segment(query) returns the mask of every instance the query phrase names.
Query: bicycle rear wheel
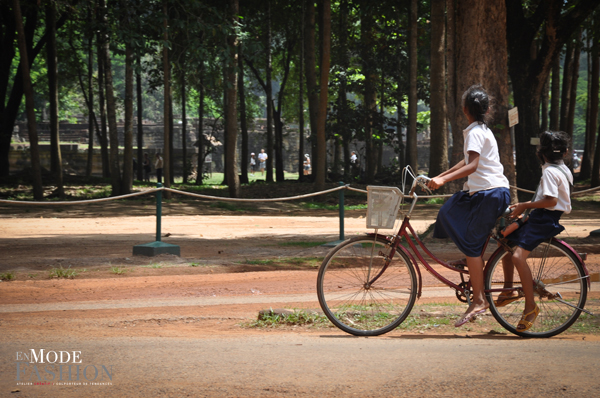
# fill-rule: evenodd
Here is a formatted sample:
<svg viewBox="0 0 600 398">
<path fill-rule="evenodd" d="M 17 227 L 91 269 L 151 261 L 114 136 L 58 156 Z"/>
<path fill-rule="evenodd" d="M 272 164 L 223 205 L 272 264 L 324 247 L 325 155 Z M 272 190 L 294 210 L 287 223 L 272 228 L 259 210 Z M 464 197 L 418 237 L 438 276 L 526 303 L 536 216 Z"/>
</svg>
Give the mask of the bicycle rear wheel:
<svg viewBox="0 0 600 398">
<path fill-rule="evenodd" d="M 527 260 L 534 280 L 534 295 L 536 303 L 540 309 L 540 313 L 532 328 L 525 332 L 519 332 L 516 328 L 524 310 L 525 299 L 523 297 L 505 306 L 497 307 L 494 303 L 500 292 L 490 292 L 491 289 L 502 289 L 505 285 L 504 271 L 502 265 L 502 258 L 511 254 L 504 250 L 500 255 L 495 257 L 489 265 L 485 280 L 485 287 L 487 299 L 490 304 L 490 310 L 497 321 L 510 332 L 523 337 L 552 337 L 566 330 L 576 321 L 585 305 L 587 296 L 587 280 L 585 271 L 579 259 L 562 243 L 553 239 L 549 242 L 544 242 L 531 252 Z M 513 286 L 515 294 L 522 284 L 515 268 Z"/>
<path fill-rule="evenodd" d="M 397 327 L 409 314 L 415 302 L 417 294 L 417 279 L 413 265 L 404 252 L 397 251 L 385 269 L 386 259 L 390 251 L 389 242 L 383 237 L 366 235 L 353 238 L 340 244 L 329 253 L 320 266 L 317 283 L 317 291 L 320 305 L 326 315 L 332 323 L 345 332 L 359 336 L 374 336 L 389 332 Z"/>
</svg>

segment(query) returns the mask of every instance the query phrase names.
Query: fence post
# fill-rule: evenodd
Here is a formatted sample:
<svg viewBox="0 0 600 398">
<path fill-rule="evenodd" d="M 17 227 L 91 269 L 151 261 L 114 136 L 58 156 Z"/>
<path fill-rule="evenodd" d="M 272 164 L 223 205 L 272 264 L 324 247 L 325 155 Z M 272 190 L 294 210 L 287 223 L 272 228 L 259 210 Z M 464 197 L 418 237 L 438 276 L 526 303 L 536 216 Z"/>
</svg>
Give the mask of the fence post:
<svg viewBox="0 0 600 398">
<path fill-rule="evenodd" d="M 161 229 L 162 207 L 162 190 L 160 190 L 156 192 L 156 242 L 161 242 Z M 157 188 L 162 188 L 163 186 L 161 182 L 157 183 Z"/>
<path fill-rule="evenodd" d="M 162 208 L 162 198 L 163 186 L 161 183 L 157 183 L 157 189 L 159 189 L 156 193 L 156 239 L 154 242 L 143 244 L 133 246 L 133 255 L 137 255 L 154 256 L 162 254 L 172 254 L 180 256 L 180 246 L 161 242 L 161 230 Z"/>
<path fill-rule="evenodd" d="M 345 189 L 341 189 L 339 192 L 339 238 L 340 242 L 345 240 L 344 233 L 344 193 Z M 344 186 L 346 184 L 343 182 L 339 182 L 340 186 Z"/>
</svg>

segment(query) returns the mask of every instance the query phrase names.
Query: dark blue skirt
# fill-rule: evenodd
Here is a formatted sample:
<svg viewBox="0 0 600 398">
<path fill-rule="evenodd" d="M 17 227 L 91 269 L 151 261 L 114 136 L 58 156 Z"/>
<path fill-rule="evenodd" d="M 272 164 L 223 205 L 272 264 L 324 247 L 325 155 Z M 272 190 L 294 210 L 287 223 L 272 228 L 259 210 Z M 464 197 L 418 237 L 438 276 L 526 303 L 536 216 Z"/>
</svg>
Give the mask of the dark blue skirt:
<svg viewBox="0 0 600 398">
<path fill-rule="evenodd" d="M 533 251 L 541 242 L 546 241 L 562 232 L 565 228 L 558 223 L 563 213 L 562 211 L 555 211 L 543 209 L 534 209 L 525 223 L 507 237 L 508 240 L 515 243 L 519 246 L 528 251 Z"/>
<path fill-rule="evenodd" d="M 438 214 L 433 234 L 433 238 L 451 238 L 462 253 L 469 257 L 479 257 L 489 234 L 496 222 L 497 218 L 501 216 L 510 203 L 510 193 L 508 188 L 496 188 L 477 192 L 471 196 L 468 192 L 461 191 L 456 193 L 443 205 Z"/>
</svg>

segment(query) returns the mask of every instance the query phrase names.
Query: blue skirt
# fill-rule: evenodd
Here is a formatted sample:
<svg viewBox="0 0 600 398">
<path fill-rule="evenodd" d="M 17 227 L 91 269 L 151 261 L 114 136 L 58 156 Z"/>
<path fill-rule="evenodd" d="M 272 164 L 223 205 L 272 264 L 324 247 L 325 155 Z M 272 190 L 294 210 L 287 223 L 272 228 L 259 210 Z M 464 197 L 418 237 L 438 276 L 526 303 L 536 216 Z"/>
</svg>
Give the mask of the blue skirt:
<svg viewBox="0 0 600 398">
<path fill-rule="evenodd" d="M 534 209 L 525 223 L 507 237 L 508 241 L 516 243 L 519 246 L 528 251 L 533 251 L 541 242 L 546 241 L 562 232 L 565 228 L 558 223 L 563 213 L 562 211 L 555 211 L 543 209 Z"/>
<path fill-rule="evenodd" d="M 439 211 L 435 225 L 433 238 L 451 238 L 462 253 L 469 257 L 481 257 L 483 247 L 498 218 L 502 215 L 510 203 L 510 193 L 508 188 L 495 188 L 489 190 L 479 191 L 472 195 L 464 191 L 457 192 L 445 203 Z"/>
</svg>

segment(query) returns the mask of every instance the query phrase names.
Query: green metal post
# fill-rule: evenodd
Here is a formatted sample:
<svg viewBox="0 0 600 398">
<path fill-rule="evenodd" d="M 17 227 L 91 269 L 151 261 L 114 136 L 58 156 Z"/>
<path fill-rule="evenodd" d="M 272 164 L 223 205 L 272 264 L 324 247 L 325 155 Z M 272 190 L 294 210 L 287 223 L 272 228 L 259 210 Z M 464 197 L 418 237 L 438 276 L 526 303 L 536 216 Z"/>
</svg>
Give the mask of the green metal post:
<svg viewBox="0 0 600 398">
<path fill-rule="evenodd" d="M 162 205 L 162 190 L 156 192 L 156 241 L 159 242 L 161 241 L 161 227 Z M 162 183 L 157 183 L 157 188 L 162 188 Z"/>
<path fill-rule="evenodd" d="M 345 189 L 341 189 L 340 191 L 339 189 L 339 222 L 340 228 L 339 237 L 340 241 L 344 241 L 345 240 L 344 233 L 344 193 Z M 343 182 L 339 182 L 340 186 L 344 186 L 346 184 Z"/>
</svg>

